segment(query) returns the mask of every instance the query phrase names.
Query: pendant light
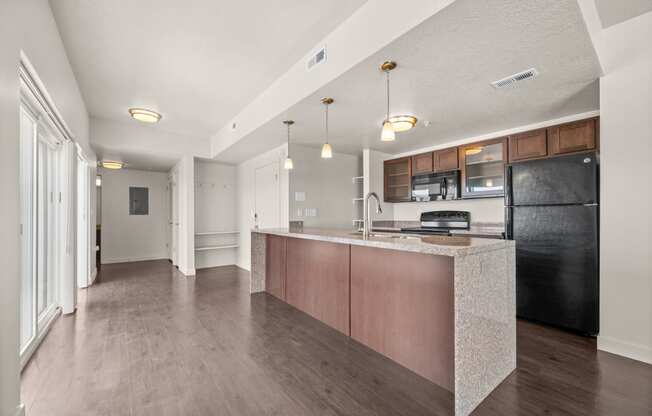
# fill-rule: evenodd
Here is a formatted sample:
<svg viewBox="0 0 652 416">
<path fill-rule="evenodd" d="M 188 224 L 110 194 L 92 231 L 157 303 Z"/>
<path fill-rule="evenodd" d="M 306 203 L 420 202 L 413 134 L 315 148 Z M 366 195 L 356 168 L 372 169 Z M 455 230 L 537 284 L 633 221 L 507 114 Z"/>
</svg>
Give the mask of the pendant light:
<svg viewBox="0 0 652 416">
<path fill-rule="evenodd" d="M 386 76 L 387 109 L 385 118 L 381 132 L 381 141 L 395 141 L 395 131 L 393 126 L 390 120 L 389 112 L 390 108 L 390 71 L 396 68 L 396 63 L 392 61 L 386 61 L 381 65 L 380 69 L 385 72 Z"/>
<path fill-rule="evenodd" d="M 321 158 L 328 159 L 333 157 L 331 144 L 330 146 L 329 141 L 329 126 L 328 111 L 329 105 L 335 101 L 331 98 L 322 98 L 321 102 L 325 105 L 325 142 L 322 147 L 321 154 Z"/>
<path fill-rule="evenodd" d="M 286 120 L 282 122 L 287 126 L 287 143 L 288 147 L 287 156 L 284 162 L 284 168 L 287 170 L 292 170 L 293 168 L 293 162 L 290 156 L 290 126 L 295 123 L 294 122 L 293 120 Z"/>
</svg>

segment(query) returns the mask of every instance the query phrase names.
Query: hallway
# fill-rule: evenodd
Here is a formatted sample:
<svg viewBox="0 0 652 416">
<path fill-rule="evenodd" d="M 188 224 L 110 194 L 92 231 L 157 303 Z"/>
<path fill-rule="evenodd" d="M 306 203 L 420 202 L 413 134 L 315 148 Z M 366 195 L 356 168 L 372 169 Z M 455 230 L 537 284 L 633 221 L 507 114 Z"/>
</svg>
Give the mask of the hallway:
<svg viewBox="0 0 652 416">
<path fill-rule="evenodd" d="M 249 296 L 248 273 L 232 266 L 200 270 L 195 278 L 184 278 L 167 260 L 104 265 L 97 284 L 81 293 L 76 314 L 59 318 L 23 373 L 22 392 L 28 416 L 92 415 L 450 415 L 451 394 L 265 293 Z M 474 415 L 569 414 L 584 415 L 649 415 L 652 410 L 652 366 L 595 350 L 595 341 L 520 321 L 518 329 L 518 369 L 475 410 Z"/>
</svg>

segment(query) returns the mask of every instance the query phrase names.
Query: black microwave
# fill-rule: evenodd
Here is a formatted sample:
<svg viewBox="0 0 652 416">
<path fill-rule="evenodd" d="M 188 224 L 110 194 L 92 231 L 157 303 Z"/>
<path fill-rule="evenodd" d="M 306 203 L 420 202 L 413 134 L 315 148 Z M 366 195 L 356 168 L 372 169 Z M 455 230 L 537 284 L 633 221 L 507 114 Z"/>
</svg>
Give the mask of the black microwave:
<svg viewBox="0 0 652 416">
<path fill-rule="evenodd" d="M 423 174 L 412 177 L 412 185 L 411 200 L 416 201 L 454 200 L 460 198 L 460 172 L 456 170 L 447 172 Z"/>
</svg>

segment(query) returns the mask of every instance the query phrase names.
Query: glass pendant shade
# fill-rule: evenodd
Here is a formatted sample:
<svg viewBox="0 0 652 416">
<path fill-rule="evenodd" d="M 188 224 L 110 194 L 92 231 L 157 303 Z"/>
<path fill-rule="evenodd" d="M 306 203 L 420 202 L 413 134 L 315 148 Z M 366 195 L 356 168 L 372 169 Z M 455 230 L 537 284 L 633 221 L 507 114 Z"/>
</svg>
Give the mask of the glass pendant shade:
<svg viewBox="0 0 652 416">
<path fill-rule="evenodd" d="M 322 147 L 321 154 L 321 158 L 331 158 L 333 157 L 332 148 L 330 144 L 328 143 L 324 143 Z"/>
<path fill-rule="evenodd" d="M 284 162 L 284 168 L 287 170 L 292 170 L 293 168 L 293 162 L 291 158 L 289 157 L 287 157 Z"/>
<path fill-rule="evenodd" d="M 383 123 L 383 127 L 381 133 L 381 141 L 385 141 L 386 142 L 395 140 L 395 132 L 393 127 L 391 123 L 387 120 Z"/>
</svg>

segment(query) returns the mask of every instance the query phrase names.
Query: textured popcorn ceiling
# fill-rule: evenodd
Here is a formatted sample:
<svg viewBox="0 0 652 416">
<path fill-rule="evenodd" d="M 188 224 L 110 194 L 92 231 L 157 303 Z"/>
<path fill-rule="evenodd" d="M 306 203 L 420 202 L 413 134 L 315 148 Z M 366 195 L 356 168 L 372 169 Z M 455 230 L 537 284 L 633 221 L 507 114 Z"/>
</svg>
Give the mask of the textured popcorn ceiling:
<svg viewBox="0 0 652 416">
<path fill-rule="evenodd" d="M 323 141 L 323 109 L 319 99 L 324 96 L 334 97 L 335 102 L 330 108 L 330 140 L 336 152 L 356 153 L 367 146 L 391 153 L 402 152 L 472 136 L 598 109 L 599 105 L 598 79 L 600 71 L 598 62 L 576 0 L 458 0 L 451 5 L 351 70 L 243 139 L 218 156 L 220 160 L 239 161 L 284 142 L 284 129 L 281 120 L 287 116 L 297 121 L 293 128 L 293 141 L 318 146 Z M 429 128 L 420 123 L 414 130 L 399 135 L 394 143 L 380 143 L 379 136 L 385 109 L 385 87 L 383 74 L 377 69 L 381 62 L 390 58 L 398 62 L 398 68 L 392 72 L 392 114 L 409 113 L 431 122 Z M 541 72 L 538 78 L 520 83 L 518 87 L 496 90 L 490 86 L 490 82 L 535 66 Z"/>
</svg>

